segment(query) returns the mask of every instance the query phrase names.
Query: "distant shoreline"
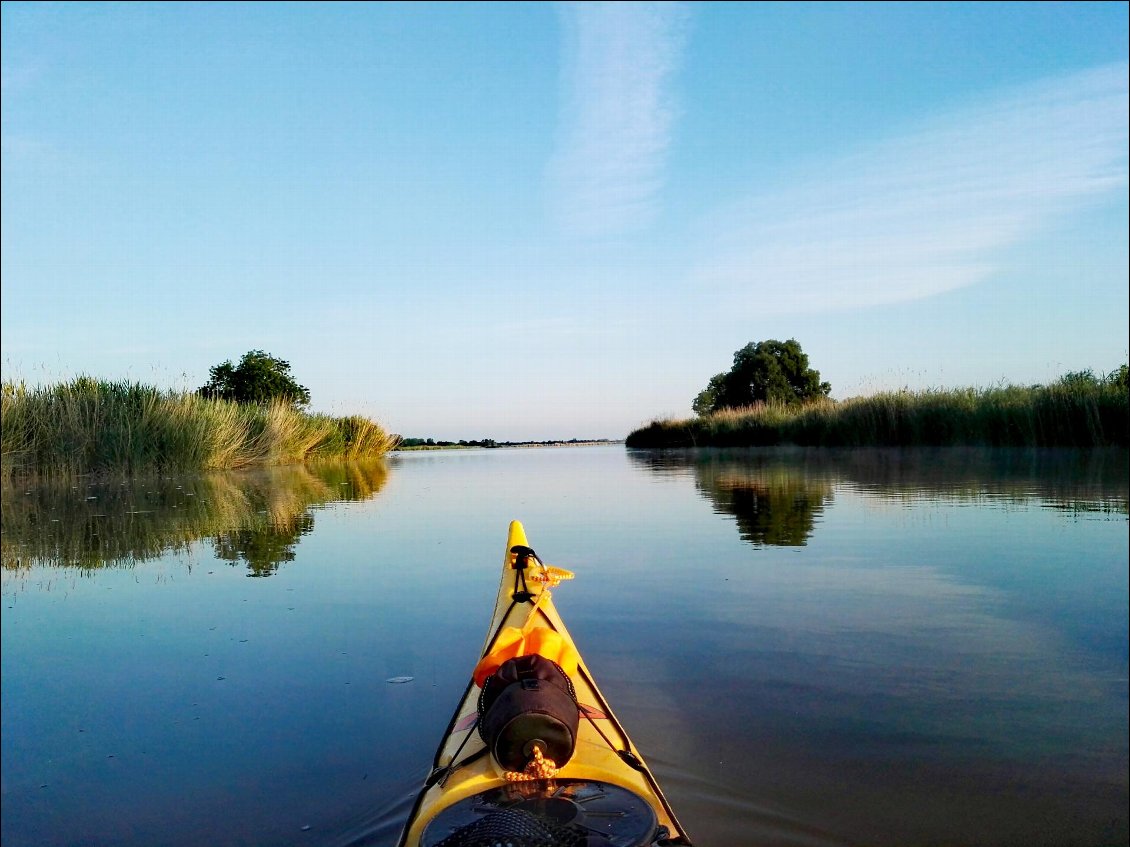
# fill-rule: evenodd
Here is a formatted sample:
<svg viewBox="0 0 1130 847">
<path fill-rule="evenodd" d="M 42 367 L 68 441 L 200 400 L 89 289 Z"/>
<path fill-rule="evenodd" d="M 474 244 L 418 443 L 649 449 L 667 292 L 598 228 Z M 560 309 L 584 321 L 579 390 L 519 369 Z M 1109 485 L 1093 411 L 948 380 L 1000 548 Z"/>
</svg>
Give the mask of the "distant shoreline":
<svg viewBox="0 0 1130 847">
<path fill-rule="evenodd" d="M 432 444 L 406 444 L 402 443 L 389 452 L 404 452 L 469 449 L 475 448 L 486 449 L 509 448 L 541 448 L 599 446 L 625 443 L 623 439 L 578 439 L 535 441 L 497 441 L 487 439 L 480 441 L 460 441 L 456 442 L 438 441 Z"/>
</svg>

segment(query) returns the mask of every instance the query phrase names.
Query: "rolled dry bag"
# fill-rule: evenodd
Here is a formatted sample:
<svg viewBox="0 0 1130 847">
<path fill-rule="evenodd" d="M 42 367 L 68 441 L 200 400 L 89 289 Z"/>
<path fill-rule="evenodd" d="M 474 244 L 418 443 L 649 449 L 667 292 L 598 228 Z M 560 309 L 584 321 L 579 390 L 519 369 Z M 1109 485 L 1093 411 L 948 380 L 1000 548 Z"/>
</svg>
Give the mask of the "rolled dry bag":
<svg viewBox="0 0 1130 847">
<path fill-rule="evenodd" d="M 513 771 L 522 771 L 533 755 L 534 746 L 540 747 L 543 756 L 561 767 L 570 759 L 574 751 L 579 720 L 579 710 L 571 684 L 567 676 L 556 663 L 536 654 L 507 659 L 484 683 L 479 702 L 479 731 L 488 749 L 503 768 Z"/>
</svg>

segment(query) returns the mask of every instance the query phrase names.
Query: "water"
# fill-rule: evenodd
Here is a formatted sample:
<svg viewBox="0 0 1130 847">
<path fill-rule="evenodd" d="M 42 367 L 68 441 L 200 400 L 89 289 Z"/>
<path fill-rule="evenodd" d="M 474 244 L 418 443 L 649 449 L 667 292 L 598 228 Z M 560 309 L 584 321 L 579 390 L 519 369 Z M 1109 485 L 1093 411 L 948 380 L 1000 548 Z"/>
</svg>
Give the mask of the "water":
<svg viewBox="0 0 1130 847">
<path fill-rule="evenodd" d="M 486 632 L 508 520 L 520 518 L 541 557 L 578 573 L 555 591 L 557 604 L 598 680 L 698 845 L 1125 844 L 1128 839 L 1128 454 L 947 451 L 633 453 L 615 447 L 406 453 L 383 465 L 299 469 L 110 485 L 3 491 L 2 838 L 4 845 L 393 845 Z"/>
</svg>

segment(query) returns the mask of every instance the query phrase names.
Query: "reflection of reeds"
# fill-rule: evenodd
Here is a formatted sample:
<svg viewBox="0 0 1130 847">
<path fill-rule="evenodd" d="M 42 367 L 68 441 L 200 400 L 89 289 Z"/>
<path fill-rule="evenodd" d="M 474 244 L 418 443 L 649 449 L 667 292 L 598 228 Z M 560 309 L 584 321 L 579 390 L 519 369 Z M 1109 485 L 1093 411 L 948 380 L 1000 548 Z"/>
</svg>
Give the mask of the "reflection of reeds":
<svg viewBox="0 0 1130 847">
<path fill-rule="evenodd" d="M 846 447 L 875 446 L 1101 447 L 1130 445 L 1130 399 L 1125 386 L 1109 381 L 1083 379 L 1046 386 L 892 392 L 838 402 L 826 399 L 795 407 L 765 403 L 742 409 L 729 409 L 691 419 L 657 421 L 628 435 L 628 447 L 763 446 L 789 443 L 800 445 Z"/>
<path fill-rule="evenodd" d="M 331 502 L 369 499 L 383 487 L 388 473 L 382 460 L 345 464 L 294 465 L 208 475 L 141 479 L 126 484 L 38 485 L 32 488 L 3 484 L 2 534 L 0 541 L 3 568 L 13 570 L 42 564 L 90 569 L 111 565 L 125 566 L 159 557 L 169 551 L 183 550 L 196 541 L 242 532 L 276 535 L 293 543 L 310 525 L 308 509 Z"/>
<path fill-rule="evenodd" d="M 1130 514 L 1130 461 L 1124 448 L 1090 449 L 936 448 L 908 448 L 829 449 L 796 447 L 716 448 L 656 451 L 629 450 L 631 462 L 661 476 L 692 472 L 701 486 L 711 479 L 714 486 L 769 485 L 785 486 L 792 476 L 803 478 L 810 487 L 846 485 L 885 498 L 972 501 L 987 495 L 1016 502 L 1040 501 L 1049 507 L 1081 512 Z"/>
<path fill-rule="evenodd" d="M 2 396 L 2 476 L 70 479 L 89 473 L 179 472 L 226 469 L 318 459 L 353 459 L 382 456 L 397 440 L 372 421 L 356 416 L 341 418 L 306 414 L 282 402 L 262 406 L 207 399 L 193 393 L 165 392 L 135 383 L 101 381 L 85 377 L 48 388 L 29 388 L 5 383 Z"/>
</svg>

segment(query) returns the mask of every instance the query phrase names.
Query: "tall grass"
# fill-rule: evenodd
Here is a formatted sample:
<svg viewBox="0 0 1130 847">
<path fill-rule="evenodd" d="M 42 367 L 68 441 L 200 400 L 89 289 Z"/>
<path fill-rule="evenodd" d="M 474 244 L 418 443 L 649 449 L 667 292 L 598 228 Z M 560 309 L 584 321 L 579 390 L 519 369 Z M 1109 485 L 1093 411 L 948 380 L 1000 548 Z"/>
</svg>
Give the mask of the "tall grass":
<svg viewBox="0 0 1130 847">
<path fill-rule="evenodd" d="M 1084 447 L 1130 446 L 1130 397 L 1124 380 L 1095 378 L 1086 373 L 1071 375 L 1050 386 L 888 392 L 839 402 L 824 399 L 800 406 L 762 404 L 741 409 L 729 409 L 696 418 L 656 421 L 631 433 L 625 441 L 629 447 L 760 446 L 783 444 L 838 447 L 887 446 Z"/>
<path fill-rule="evenodd" d="M 0 435 L 3 477 L 65 478 L 83 474 L 165 472 L 231 469 L 323 459 L 350 459 L 381 456 L 395 445 L 396 438 L 368 419 L 354 416 L 343 418 L 306 414 L 282 402 L 259 406 L 205 398 L 193 393 L 165 391 L 136 383 L 107 381 L 83 377 L 56 386 L 31 388 L 9 382 L 3 383 Z"/>
</svg>

